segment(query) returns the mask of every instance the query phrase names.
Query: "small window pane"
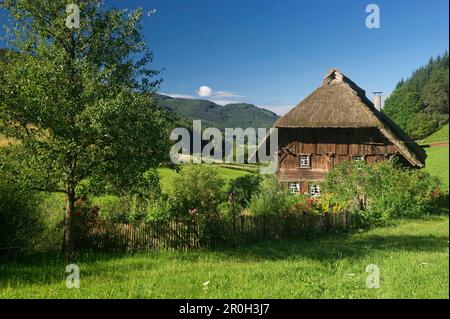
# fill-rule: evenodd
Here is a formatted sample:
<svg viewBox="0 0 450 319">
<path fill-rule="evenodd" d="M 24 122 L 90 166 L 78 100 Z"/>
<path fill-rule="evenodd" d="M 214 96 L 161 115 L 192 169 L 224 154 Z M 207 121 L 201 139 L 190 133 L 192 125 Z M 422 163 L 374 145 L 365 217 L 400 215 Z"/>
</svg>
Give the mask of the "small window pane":
<svg viewBox="0 0 450 319">
<path fill-rule="evenodd" d="M 300 190 L 300 183 L 296 182 L 292 182 L 288 183 L 289 192 L 295 194 L 299 194 Z"/>
<path fill-rule="evenodd" d="M 310 195 L 313 196 L 319 196 L 320 194 L 320 186 L 318 185 L 311 185 L 310 190 Z"/>
<path fill-rule="evenodd" d="M 301 155 L 299 160 L 300 162 L 300 167 L 303 168 L 309 168 L 310 166 L 310 157 L 306 155 Z"/>
</svg>

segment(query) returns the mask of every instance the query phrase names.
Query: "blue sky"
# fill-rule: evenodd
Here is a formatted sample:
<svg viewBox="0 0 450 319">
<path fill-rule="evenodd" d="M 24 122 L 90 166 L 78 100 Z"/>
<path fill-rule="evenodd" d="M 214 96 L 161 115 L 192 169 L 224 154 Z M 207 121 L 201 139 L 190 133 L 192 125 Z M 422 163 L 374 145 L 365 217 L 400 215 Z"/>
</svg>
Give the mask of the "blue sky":
<svg viewBox="0 0 450 319">
<path fill-rule="evenodd" d="M 153 67 L 164 68 L 161 92 L 174 95 L 197 97 L 199 86 L 207 86 L 213 91 L 201 90 L 205 98 L 221 103 L 244 101 L 268 108 L 280 115 L 299 102 L 318 86 L 329 67 L 336 67 L 367 91 L 369 98 L 372 91 L 382 91 L 388 96 L 401 78 L 407 78 L 414 69 L 428 62 L 429 58 L 442 53 L 449 48 L 448 17 L 448 0 L 345 0 L 341 1 L 323 0 L 310 1 L 286 0 L 137 0 L 129 1 L 105 0 L 107 5 L 131 9 L 142 7 L 146 13 L 156 8 L 156 13 L 145 14 L 143 21 L 144 33 L 155 56 Z M 365 25 L 366 16 L 365 7 L 371 3 L 378 4 L 381 12 L 381 29 L 368 29 Z"/>
</svg>

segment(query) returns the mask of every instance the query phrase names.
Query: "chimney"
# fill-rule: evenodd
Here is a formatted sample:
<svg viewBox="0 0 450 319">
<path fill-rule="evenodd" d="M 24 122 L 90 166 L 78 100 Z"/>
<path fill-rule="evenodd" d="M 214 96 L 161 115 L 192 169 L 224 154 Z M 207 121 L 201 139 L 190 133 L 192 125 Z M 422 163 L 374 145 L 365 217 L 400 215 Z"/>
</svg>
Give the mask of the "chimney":
<svg viewBox="0 0 450 319">
<path fill-rule="evenodd" d="M 373 92 L 374 96 L 373 104 L 374 104 L 375 109 L 379 111 L 380 113 L 381 111 L 381 94 L 384 92 Z"/>
</svg>

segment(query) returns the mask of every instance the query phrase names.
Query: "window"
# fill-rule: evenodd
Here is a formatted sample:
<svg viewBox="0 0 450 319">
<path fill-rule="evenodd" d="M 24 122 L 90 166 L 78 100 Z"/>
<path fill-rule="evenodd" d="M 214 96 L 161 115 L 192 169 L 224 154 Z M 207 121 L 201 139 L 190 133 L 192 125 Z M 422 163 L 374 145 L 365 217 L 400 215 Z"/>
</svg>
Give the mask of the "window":
<svg viewBox="0 0 450 319">
<path fill-rule="evenodd" d="M 319 196 L 320 194 L 320 186 L 315 184 L 314 184 L 310 186 L 310 195 L 313 196 Z"/>
<path fill-rule="evenodd" d="M 289 192 L 295 194 L 299 194 L 300 192 L 300 183 L 296 182 L 289 182 L 288 185 Z"/>
<path fill-rule="evenodd" d="M 299 160 L 299 164 L 300 168 L 310 168 L 310 156 L 308 155 L 300 155 Z"/>
</svg>

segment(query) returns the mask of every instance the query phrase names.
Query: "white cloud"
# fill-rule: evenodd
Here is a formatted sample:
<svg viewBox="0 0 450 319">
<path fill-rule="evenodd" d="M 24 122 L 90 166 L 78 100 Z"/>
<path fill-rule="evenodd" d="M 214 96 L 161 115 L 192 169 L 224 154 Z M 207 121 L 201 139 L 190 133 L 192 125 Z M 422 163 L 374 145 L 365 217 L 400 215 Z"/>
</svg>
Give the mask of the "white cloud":
<svg viewBox="0 0 450 319">
<path fill-rule="evenodd" d="M 231 99 L 237 99 L 245 97 L 233 92 L 220 90 L 219 91 L 215 91 L 210 87 L 205 85 L 203 86 L 202 86 L 196 91 L 198 96 L 203 97 L 209 98 L 214 99 L 212 98 Z M 231 104 L 232 101 L 227 102 Z"/>
<path fill-rule="evenodd" d="M 206 85 L 202 85 L 204 86 L 199 87 L 196 91 L 197 96 L 187 95 L 188 94 L 170 93 L 160 93 L 174 98 L 194 99 L 197 98 L 202 98 L 223 106 L 223 105 L 242 102 L 242 100 L 246 96 L 242 96 L 234 92 L 221 90 L 215 91 L 210 87 Z"/>
<path fill-rule="evenodd" d="M 208 97 L 212 96 L 213 92 L 213 91 L 209 86 L 203 85 L 205 86 L 201 86 L 197 91 L 197 94 L 201 97 Z"/>
</svg>

